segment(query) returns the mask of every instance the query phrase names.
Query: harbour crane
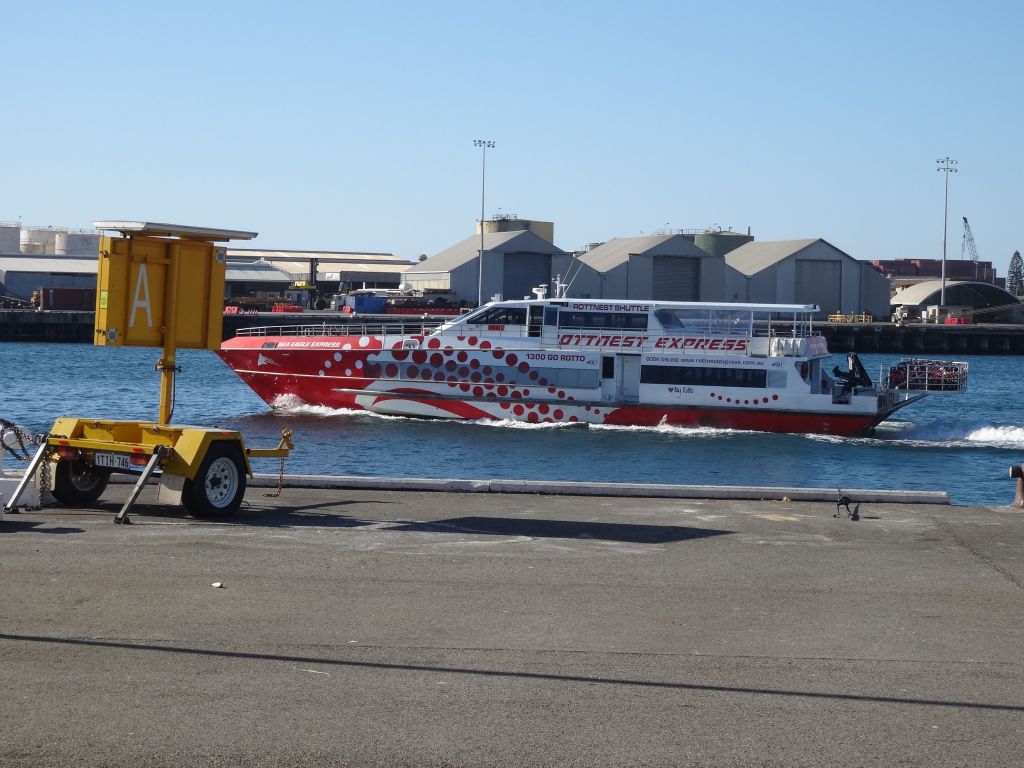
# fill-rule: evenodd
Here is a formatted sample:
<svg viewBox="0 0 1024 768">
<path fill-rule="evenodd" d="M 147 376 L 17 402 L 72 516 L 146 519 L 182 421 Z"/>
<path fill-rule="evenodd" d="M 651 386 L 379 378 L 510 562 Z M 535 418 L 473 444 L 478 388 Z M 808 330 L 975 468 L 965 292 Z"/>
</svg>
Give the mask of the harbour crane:
<svg viewBox="0 0 1024 768">
<path fill-rule="evenodd" d="M 974 263 L 975 281 L 978 277 L 978 255 L 973 235 L 967 217 L 963 216 L 964 231 L 962 245 L 962 259 L 964 256 L 964 252 L 968 254 Z"/>
</svg>

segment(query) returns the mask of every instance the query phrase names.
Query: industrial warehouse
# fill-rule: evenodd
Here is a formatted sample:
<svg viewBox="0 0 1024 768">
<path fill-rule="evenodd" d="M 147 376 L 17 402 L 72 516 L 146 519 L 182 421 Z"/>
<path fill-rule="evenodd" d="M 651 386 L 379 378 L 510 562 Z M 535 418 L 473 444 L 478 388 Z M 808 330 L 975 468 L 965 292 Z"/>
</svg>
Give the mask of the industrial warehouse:
<svg viewBox="0 0 1024 768">
<path fill-rule="evenodd" d="M 674 230 L 647 236 L 614 238 L 571 252 L 554 245 L 554 223 L 502 215 L 477 223 L 476 232 L 433 255 L 414 262 L 388 253 L 228 248 L 225 299 L 230 311 L 302 311 L 312 309 L 346 309 L 342 297 L 354 291 L 435 297 L 420 309 L 426 315 L 432 306 L 469 308 L 497 297 L 519 298 L 557 280 L 568 285 L 567 297 L 648 300 L 817 304 L 817 320 L 857 318 L 863 321 L 899 319 L 940 322 L 937 310 L 943 286 L 934 280 L 937 261 L 901 260 L 883 262 L 859 260 L 821 237 L 758 242 L 752 234 L 716 229 Z M 0 223 L 0 292 L 7 307 L 89 310 L 94 304 L 99 234 L 92 231 Z M 977 313 L 979 322 L 1021 323 L 1021 304 L 1003 288 L 990 262 L 949 262 L 957 279 L 945 284 L 946 304 L 953 306 L 954 319 Z M 968 271 L 979 279 L 963 280 Z"/>
</svg>

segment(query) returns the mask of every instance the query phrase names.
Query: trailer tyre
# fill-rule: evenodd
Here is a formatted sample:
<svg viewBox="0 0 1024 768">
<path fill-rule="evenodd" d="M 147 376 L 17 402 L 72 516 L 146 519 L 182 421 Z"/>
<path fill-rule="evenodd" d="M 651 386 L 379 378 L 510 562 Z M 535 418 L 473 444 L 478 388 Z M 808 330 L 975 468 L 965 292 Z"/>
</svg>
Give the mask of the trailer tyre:
<svg viewBox="0 0 1024 768">
<path fill-rule="evenodd" d="M 194 478 L 185 481 L 182 494 L 182 502 L 188 512 L 196 517 L 212 517 L 232 515 L 236 512 L 242 501 L 246 486 L 246 472 L 245 465 L 237 445 L 226 442 L 214 442 L 210 446 Z"/>
<path fill-rule="evenodd" d="M 110 472 L 77 459 L 65 459 L 57 462 L 54 474 L 52 495 L 59 501 L 68 505 L 90 504 L 99 498 L 108 484 Z"/>
</svg>

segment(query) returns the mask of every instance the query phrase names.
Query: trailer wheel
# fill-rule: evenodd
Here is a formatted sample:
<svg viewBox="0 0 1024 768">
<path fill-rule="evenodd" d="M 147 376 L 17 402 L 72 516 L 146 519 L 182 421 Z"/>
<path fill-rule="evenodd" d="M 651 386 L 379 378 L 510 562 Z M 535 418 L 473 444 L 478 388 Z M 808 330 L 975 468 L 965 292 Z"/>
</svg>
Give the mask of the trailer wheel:
<svg viewBox="0 0 1024 768">
<path fill-rule="evenodd" d="M 194 478 L 185 481 L 182 494 L 182 502 L 188 512 L 196 517 L 211 517 L 231 515 L 238 509 L 242 501 L 246 486 L 246 476 L 245 465 L 238 447 L 233 443 L 220 441 L 212 443 Z"/>
<path fill-rule="evenodd" d="M 90 504 L 99 498 L 108 484 L 110 472 L 78 459 L 65 459 L 57 462 L 54 472 L 54 485 L 52 493 L 57 500 L 68 505 Z"/>
</svg>

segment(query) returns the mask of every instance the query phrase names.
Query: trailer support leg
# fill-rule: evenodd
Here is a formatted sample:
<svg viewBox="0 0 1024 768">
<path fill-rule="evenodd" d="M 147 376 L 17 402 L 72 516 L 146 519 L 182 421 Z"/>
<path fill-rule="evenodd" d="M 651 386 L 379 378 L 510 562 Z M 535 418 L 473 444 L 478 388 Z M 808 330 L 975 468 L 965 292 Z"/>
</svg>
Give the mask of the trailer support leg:
<svg viewBox="0 0 1024 768">
<path fill-rule="evenodd" d="M 137 500 L 146 482 L 153 474 L 167 453 L 167 447 L 162 445 L 156 447 L 150 459 L 132 490 L 128 498 L 113 520 L 114 524 L 131 524 L 128 513 Z"/>
<path fill-rule="evenodd" d="M 17 503 L 24 491 L 32 481 L 35 474 L 46 457 L 49 447 L 45 440 L 33 457 L 21 480 L 18 484 L 8 503 L 4 506 L 3 511 L 12 513 L 16 511 Z"/>
</svg>

